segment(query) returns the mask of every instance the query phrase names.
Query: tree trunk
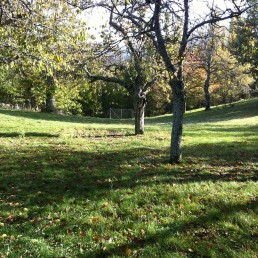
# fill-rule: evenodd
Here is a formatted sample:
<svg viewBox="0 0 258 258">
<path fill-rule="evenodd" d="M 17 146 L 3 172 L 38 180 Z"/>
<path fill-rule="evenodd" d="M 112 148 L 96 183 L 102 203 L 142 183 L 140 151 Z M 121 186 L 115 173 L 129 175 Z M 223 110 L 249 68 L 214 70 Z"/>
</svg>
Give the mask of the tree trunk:
<svg viewBox="0 0 258 258">
<path fill-rule="evenodd" d="M 135 117 L 135 135 L 142 134 L 144 134 L 144 116 L 146 104 L 146 96 L 145 92 L 142 92 L 142 90 L 138 90 L 140 91 L 135 92 L 133 96 L 134 113 Z"/>
<path fill-rule="evenodd" d="M 171 139 L 170 156 L 170 161 L 172 164 L 175 163 L 179 163 L 182 157 L 181 147 L 182 143 L 183 122 L 183 118 L 185 110 L 185 101 L 184 84 L 182 79 L 175 78 L 170 81 L 171 88 L 172 86 L 173 98 L 173 122 Z"/>
<path fill-rule="evenodd" d="M 206 111 L 210 111 L 211 110 L 210 97 L 209 89 L 210 83 L 210 74 L 207 74 L 207 78 L 206 78 L 204 86 L 205 100 L 205 109 Z"/>
<path fill-rule="evenodd" d="M 46 94 L 46 112 L 53 112 L 55 109 L 55 87 L 54 80 L 53 76 L 47 76 L 47 82 L 46 80 L 47 85 Z"/>
<path fill-rule="evenodd" d="M 37 100 L 35 95 L 33 93 L 30 99 L 31 103 L 31 108 L 35 110 L 38 110 Z"/>
<path fill-rule="evenodd" d="M 205 111 L 209 111 L 211 110 L 210 95 L 209 89 L 210 85 L 211 75 L 212 70 L 211 69 L 212 64 L 212 60 L 215 49 L 215 40 L 214 31 L 214 27 L 215 26 L 211 25 L 210 32 L 211 41 L 211 45 L 209 47 L 208 45 L 207 62 L 207 71 L 206 69 L 207 74 L 204 86 L 205 102 Z"/>
</svg>

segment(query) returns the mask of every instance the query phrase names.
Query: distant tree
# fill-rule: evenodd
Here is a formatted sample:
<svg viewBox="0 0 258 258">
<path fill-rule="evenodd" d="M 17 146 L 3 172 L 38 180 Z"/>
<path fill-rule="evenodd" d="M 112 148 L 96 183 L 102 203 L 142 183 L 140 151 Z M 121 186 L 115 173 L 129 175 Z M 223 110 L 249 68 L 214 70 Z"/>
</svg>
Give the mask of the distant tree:
<svg viewBox="0 0 258 258">
<path fill-rule="evenodd" d="M 94 74 L 87 69 L 86 70 L 89 77 L 92 82 L 101 80 L 106 82 L 119 84 L 127 90 L 133 101 L 135 120 L 135 134 L 144 134 L 144 117 L 147 100 L 146 96 L 149 88 L 153 86 L 157 76 L 155 64 L 157 63 L 155 54 L 150 47 L 150 40 L 143 35 L 130 35 L 127 29 L 127 23 L 124 23 L 123 20 L 114 20 L 114 15 L 116 12 L 116 8 L 113 4 L 109 10 L 110 14 L 109 24 L 111 28 L 111 34 L 105 35 L 103 45 L 101 52 L 98 56 L 101 58 L 101 68 L 102 74 Z M 104 7 L 109 8 L 109 4 Z"/>
<path fill-rule="evenodd" d="M 168 84 L 166 79 L 159 78 L 156 83 L 152 86 L 147 94 L 148 106 L 147 104 L 146 111 L 146 115 L 149 116 L 153 116 L 162 115 L 166 113 L 171 113 L 172 108 L 171 107 L 171 101 L 172 103 L 171 94 L 171 89 Z"/>
<path fill-rule="evenodd" d="M 28 79 L 35 78 L 35 73 L 41 81 L 41 91 L 40 96 L 45 91 L 44 111 L 51 112 L 55 110 L 55 97 L 57 89 L 60 85 L 60 82 L 67 83 L 62 77 L 70 78 L 68 73 L 74 73 L 76 62 L 75 60 L 80 58 L 81 51 L 85 50 L 86 46 L 85 39 L 87 38 L 87 34 L 83 27 L 83 22 L 78 19 L 76 10 L 62 0 L 58 1 L 20 1 L 18 0 L 13 2 L 9 1 L 5 1 L 2 5 L 4 12 L 4 17 L 3 28 L 0 32 L 0 54 L 2 62 L 1 64 L 6 70 L 10 66 L 15 67 L 16 71 L 16 76 L 18 76 L 24 81 L 26 75 Z M 13 17 L 15 12 L 19 18 L 15 18 L 11 19 L 6 17 Z M 23 14 L 27 11 L 28 15 Z M 16 1 L 18 7 L 15 6 Z M 66 92 L 70 86 L 68 85 Z"/>
<path fill-rule="evenodd" d="M 186 110 L 189 110 L 199 108 L 204 106 L 205 104 L 203 96 L 203 87 L 205 80 L 207 76 L 205 69 L 202 68 L 193 64 L 193 60 L 191 59 L 189 65 L 189 59 L 187 59 L 185 67 L 184 77 L 185 87 L 185 94 Z"/>
<path fill-rule="evenodd" d="M 200 91 L 201 85 L 204 85 L 205 99 L 205 109 L 210 111 L 212 98 L 213 103 L 226 103 L 238 100 L 249 96 L 250 86 L 253 81 L 251 74 L 250 73 L 251 68 L 250 64 L 241 64 L 233 54 L 229 52 L 228 43 L 227 45 L 228 38 L 225 38 L 225 29 L 218 26 L 210 25 L 207 31 L 202 31 L 203 35 L 193 47 L 186 57 L 185 74 L 186 95 L 188 103 L 188 107 L 191 102 L 193 107 L 203 106 L 202 98 L 200 98 Z"/>
<path fill-rule="evenodd" d="M 231 24 L 230 33 L 229 48 L 232 54 L 236 56 L 237 59 L 240 64 L 250 64 L 251 66 L 250 72 L 251 72 L 255 80 L 252 88 L 258 92 L 258 68 L 257 70 L 258 64 L 258 4 L 256 0 L 249 0 L 249 2 L 253 4 L 251 8 L 247 11 L 246 16 L 239 19 L 232 19 Z"/>
<path fill-rule="evenodd" d="M 218 49 L 225 49 L 225 46 L 223 46 L 224 34 L 224 29 L 217 24 L 210 24 L 200 32 L 198 39 L 195 43 L 191 48 L 186 56 L 186 60 L 187 62 L 186 67 L 189 68 L 185 71 L 188 75 L 188 80 L 192 81 L 196 81 L 195 78 L 191 78 L 191 71 L 192 69 L 192 75 L 196 74 L 197 77 L 202 74 L 201 78 L 205 79 L 198 82 L 203 85 L 205 104 L 205 110 L 207 111 L 211 110 L 211 102 L 210 87 L 212 83 L 212 78 L 214 78 L 213 73 L 218 69 L 218 65 L 215 61 L 215 57 L 218 53 Z M 190 84 L 189 83 L 186 79 L 186 84 Z M 217 61 L 220 59 L 216 59 Z"/>
<path fill-rule="evenodd" d="M 214 55 L 214 65 L 216 69 L 214 69 L 213 74 L 214 79 L 213 80 L 213 89 L 214 95 L 217 95 L 217 102 L 224 103 L 231 103 L 242 98 L 247 98 L 250 94 L 250 87 L 254 81 L 251 73 L 250 72 L 251 68 L 251 64 L 241 64 L 234 55 L 231 54 L 228 49 L 218 49 L 216 55 Z"/>
<path fill-rule="evenodd" d="M 210 95 L 210 90 L 209 92 L 210 84 L 212 69 L 212 61 L 214 54 L 214 53 L 216 50 L 216 46 L 215 39 L 216 41 L 215 29 L 214 25 L 210 24 L 210 27 L 209 27 L 207 40 L 205 46 L 205 52 L 204 50 L 206 57 L 205 64 L 204 68 L 206 72 L 206 77 L 204 85 L 205 101 L 205 110 L 207 111 L 211 110 Z"/>
</svg>

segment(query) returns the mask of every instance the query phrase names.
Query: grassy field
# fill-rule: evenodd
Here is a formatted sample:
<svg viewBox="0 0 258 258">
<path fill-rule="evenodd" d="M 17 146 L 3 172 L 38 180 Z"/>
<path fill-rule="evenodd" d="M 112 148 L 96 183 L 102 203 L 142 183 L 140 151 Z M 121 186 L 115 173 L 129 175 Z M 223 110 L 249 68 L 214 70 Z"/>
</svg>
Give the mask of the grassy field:
<svg viewBox="0 0 258 258">
<path fill-rule="evenodd" d="M 51 115 L 33 112 L 0 110 L 0 257 L 158 257 L 258 257 L 258 99 L 236 103 L 233 107 L 217 107 L 209 112 L 198 110 L 187 113 L 185 117 L 183 151 L 184 159 L 180 165 L 168 165 L 168 159 L 172 118 L 169 115 L 146 119 L 146 134 L 142 136 L 133 136 L 133 120 L 113 120 Z"/>
</svg>

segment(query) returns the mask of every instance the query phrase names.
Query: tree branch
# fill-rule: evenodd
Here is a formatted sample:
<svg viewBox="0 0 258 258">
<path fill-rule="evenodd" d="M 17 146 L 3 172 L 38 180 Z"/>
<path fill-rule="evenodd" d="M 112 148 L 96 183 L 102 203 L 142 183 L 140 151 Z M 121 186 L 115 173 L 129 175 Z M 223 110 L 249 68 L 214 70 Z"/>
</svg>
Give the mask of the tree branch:
<svg viewBox="0 0 258 258">
<path fill-rule="evenodd" d="M 231 9 L 227 9 L 224 13 L 227 13 L 225 12 L 230 11 L 230 13 L 228 15 L 224 16 L 220 16 L 214 17 L 199 23 L 199 24 L 196 25 L 188 31 L 187 38 L 189 38 L 192 33 L 199 28 L 207 24 L 215 23 L 221 21 L 236 17 L 240 16 L 241 14 L 245 12 L 249 9 L 251 8 L 251 6 L 247 6 L 247 7 L 241 10 L 240 11 L 239 6 L 236 12 L 232 11 Z"/>
<path fill-rule="evenodd" d="M 111 77 L 98 75 L 91 75 L 87 68 L 84 68 L 85 71 L 87 75 L 90 79 L 91 82 L 99 81 L 100 80 L 102 81 L 115 83 L 120 84 L 122 86 L 124 86 L 124 81 L 120 79 L 115 77 Z"/>
</svg>

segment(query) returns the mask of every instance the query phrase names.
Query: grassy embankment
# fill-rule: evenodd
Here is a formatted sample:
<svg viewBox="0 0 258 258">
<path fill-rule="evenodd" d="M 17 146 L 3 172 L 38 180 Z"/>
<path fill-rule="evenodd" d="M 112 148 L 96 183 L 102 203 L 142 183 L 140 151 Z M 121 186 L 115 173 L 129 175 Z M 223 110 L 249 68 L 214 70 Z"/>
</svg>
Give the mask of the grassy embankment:
<svg viewBox="0 0 258 258">
<path fill-rule="evenodd" d="M 171 116 L 164 116 L 146 119 L 146 134 L 142 136 L 133 136 L 133 120 L 117 120 L 84 118 L 5 110 L 0 110 L 0 257 L 118 257 L 122 256 L 143 257 L 257 257 L 258 245 L 258 99 L 240 102 L 230 108 L 217 107 L 210 112 L 198 110 L 186 114 L 184 133 L 183 164 L 171 165 L 167 163 L 168 158 L 171 126 Z"/>
</svg>

